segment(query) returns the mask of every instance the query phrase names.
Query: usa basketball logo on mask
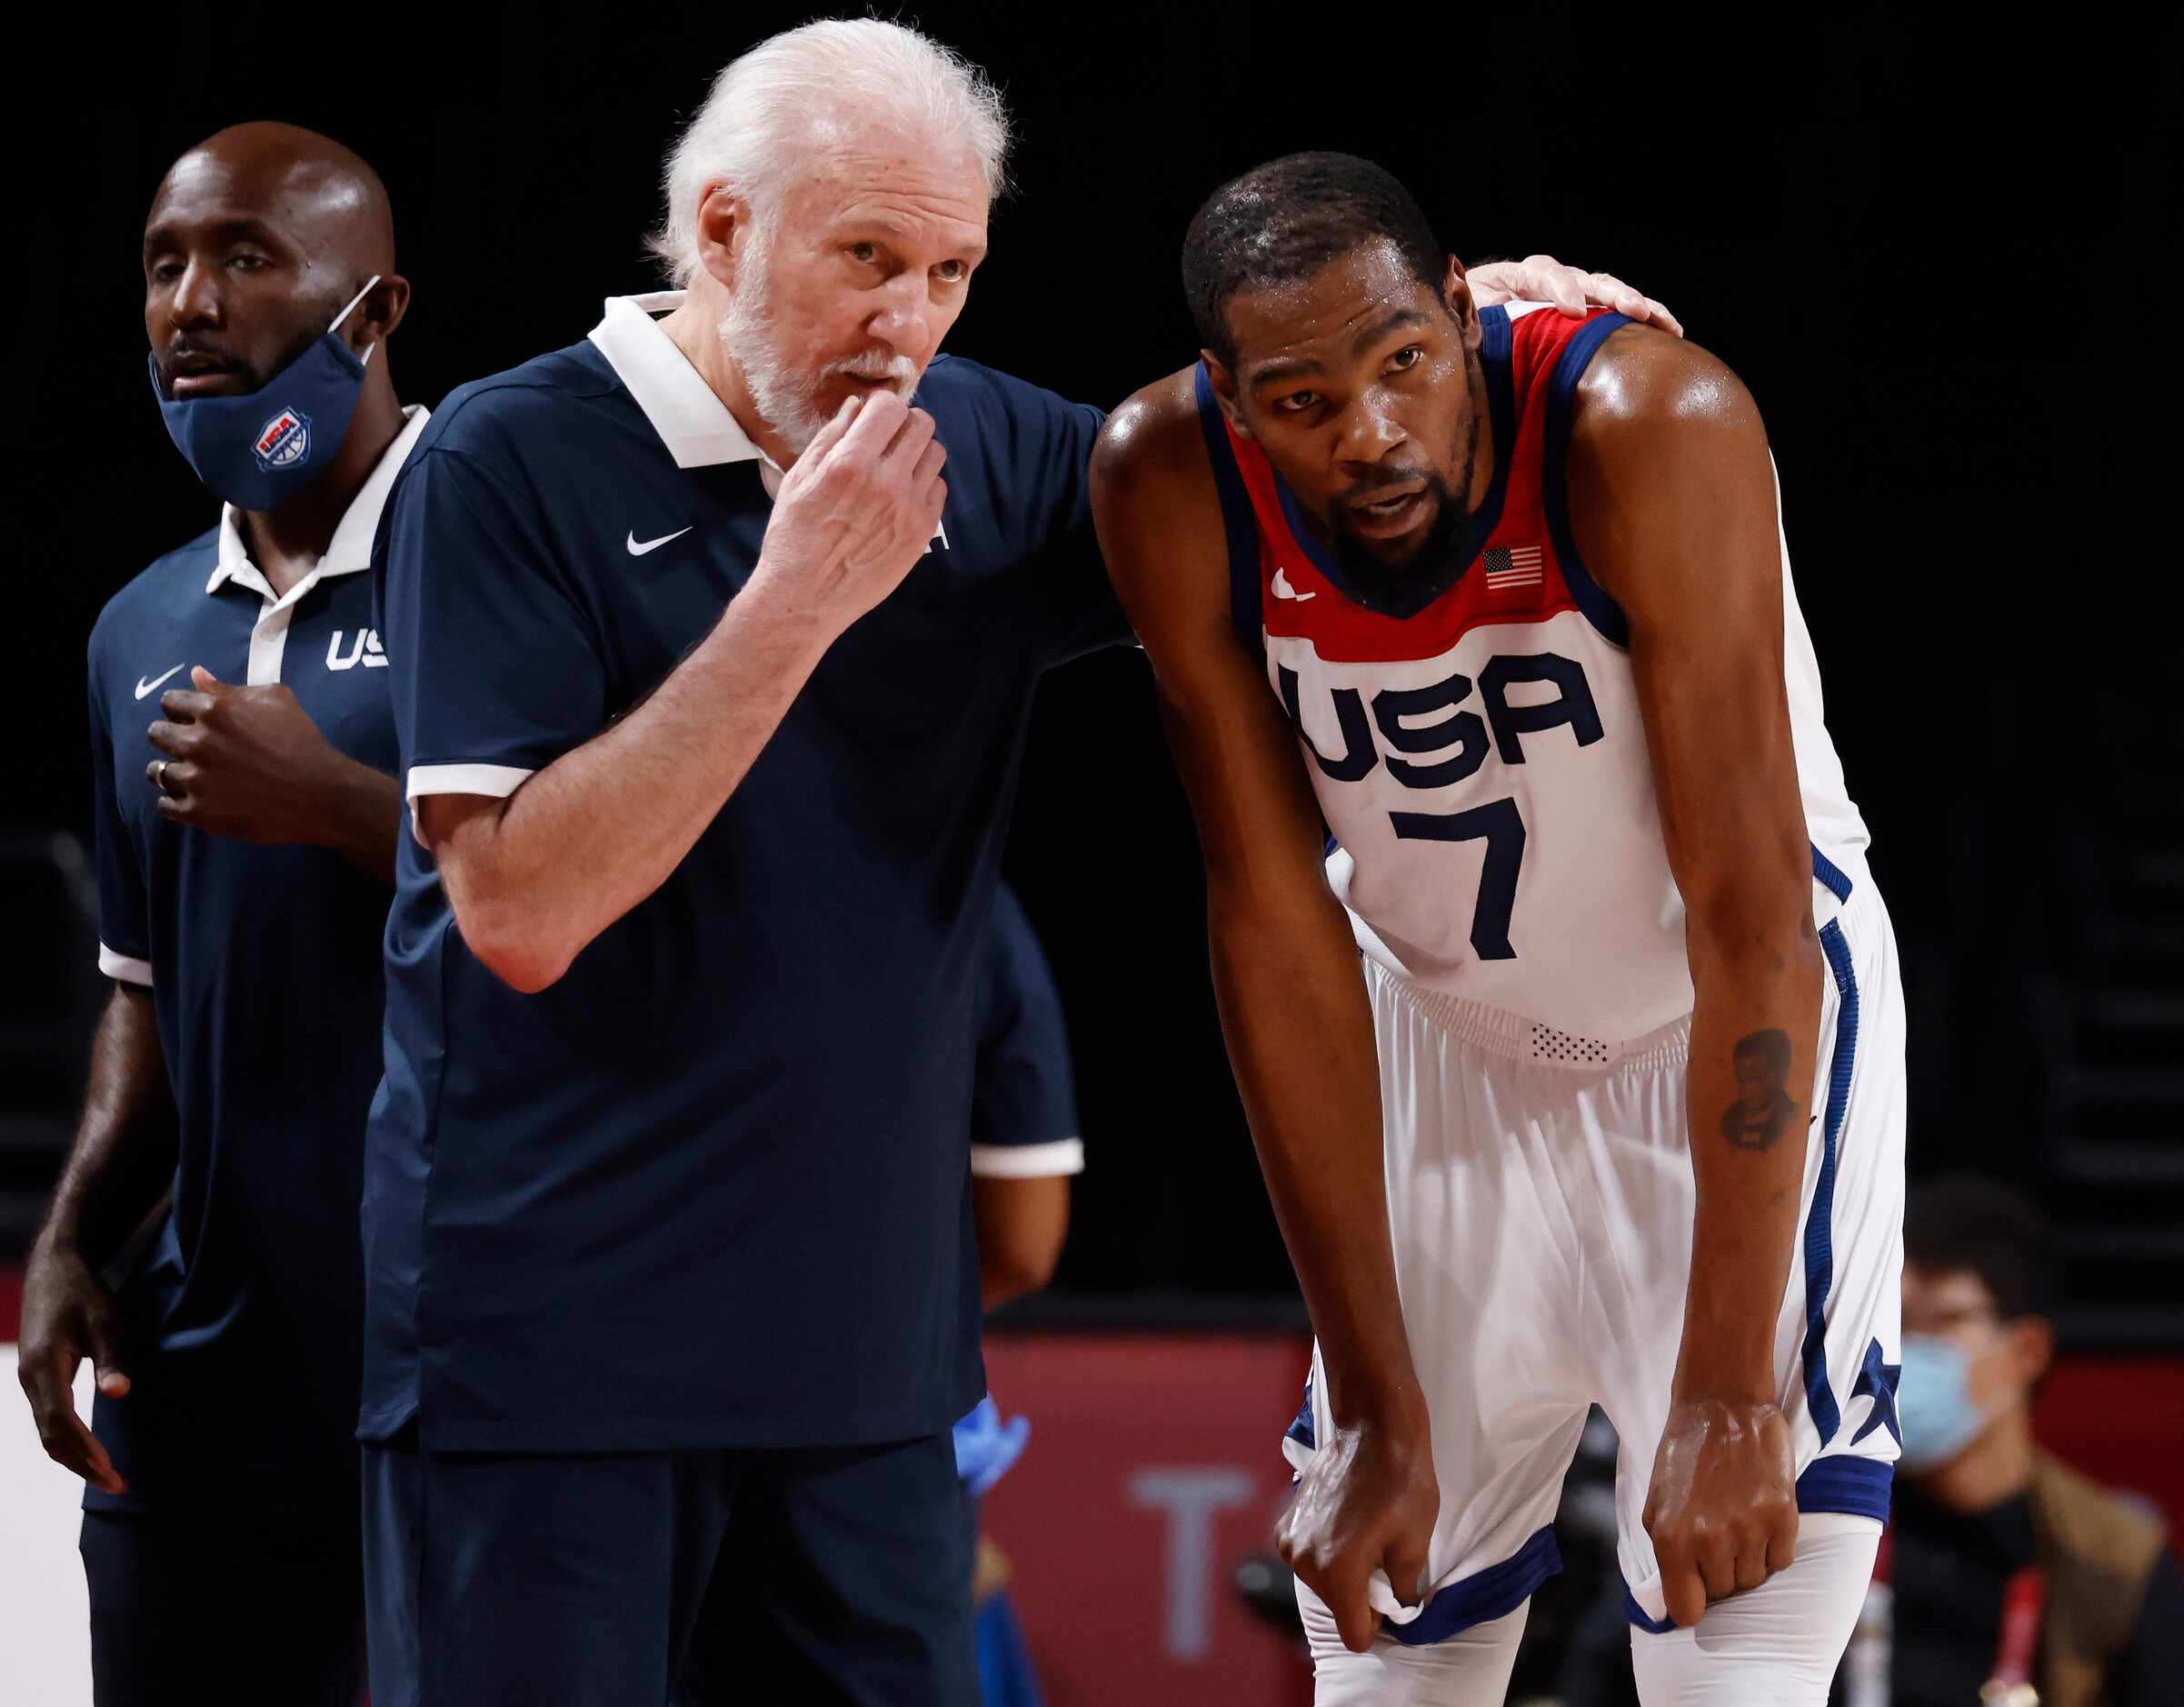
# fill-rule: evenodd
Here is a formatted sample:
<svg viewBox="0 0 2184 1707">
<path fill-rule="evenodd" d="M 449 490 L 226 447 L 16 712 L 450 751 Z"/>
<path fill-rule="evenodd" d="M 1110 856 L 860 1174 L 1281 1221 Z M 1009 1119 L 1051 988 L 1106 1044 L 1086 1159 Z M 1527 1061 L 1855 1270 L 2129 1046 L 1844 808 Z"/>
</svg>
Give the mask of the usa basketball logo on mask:
<svg viewBox="0 0 2184 1707">
<path fill-rule="evenodd" d="M 292 408 L 285 408 L 265 424 L 254 443 L 254 450 L 258 462 L 268 470 L 287 467 L 301 459 L 309 449 L 309 418 Z"/>
</svg>

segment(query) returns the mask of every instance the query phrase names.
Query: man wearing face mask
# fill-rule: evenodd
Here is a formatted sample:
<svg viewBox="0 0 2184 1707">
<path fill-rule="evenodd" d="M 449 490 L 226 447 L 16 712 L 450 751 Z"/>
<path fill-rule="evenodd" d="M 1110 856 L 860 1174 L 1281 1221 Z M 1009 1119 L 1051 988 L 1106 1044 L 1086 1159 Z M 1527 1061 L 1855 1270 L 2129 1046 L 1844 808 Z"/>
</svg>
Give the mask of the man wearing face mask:
<svg viewBox="0 0 2184 1707">
<path fill-rule="evenodd" d="M 166 1702 L 211 1684 L 224 1701 L 346 1703 L 362 1694 L 362 1586 L 353 1432 L 360 1368 L 358 1203 L 364 1117 L 379 1072 L 381 942 L 399 818 L 387 661 L 370 620 L 369 551 L 387 488 L 426 419 L 398 404 L 382 345 L 406 311 L 385 192 L 369 165 L 324 136 L 254 123 L 224 130 L 177 159 L 156 191 L 143 246 L 151 390 L 171 437 L 223 508 L 216 526 L 156 561 L 109 602 L 88 647 L 102 968 L 115 983 L 98 1028 L 80 1132 L 25 1273 L 21 1375 L 48 1452 L 86 1480 L 83 1535 L 97 1702 Z M 70 1386 L 85 1357 L 97 1372 L 90 1427 L 75 1414 Z"/>
<path fill-rule="evenodd" d="M 1906 1210 L 1900 1404 L 1903 1444 L 1892 1518 L 1890 1707 L 1955 1707 L 1982 1700 L 2025 1707 L 2173 1707 L 2184 1672 L 2184 1573 L 2149 1512 L 2092 1484 L 2036 1445 L 2030 1415 L 2033 1394 L 2052 1357 L 2054 1274 L 2049 1231 L 2029 1202 L 1992 1181 L 1962 1176 L 1932 1182 L 1911 1193 Z"/>
</svg>

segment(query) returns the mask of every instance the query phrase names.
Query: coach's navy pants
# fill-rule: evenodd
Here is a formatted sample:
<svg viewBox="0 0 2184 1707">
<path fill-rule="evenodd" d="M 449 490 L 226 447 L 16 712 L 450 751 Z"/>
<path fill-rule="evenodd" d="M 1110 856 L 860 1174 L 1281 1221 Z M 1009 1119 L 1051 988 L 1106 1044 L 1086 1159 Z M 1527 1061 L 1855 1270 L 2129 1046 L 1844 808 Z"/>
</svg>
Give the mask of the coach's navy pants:
<svg viewBox="0 0 2184 1707">
<path fill-rule="evenodd" d="M 971 1609 L 970 1526 L 947 1434 L 881 1447 L 586 1455 L 486 1455 L 424 1452 L 407 1439 L 364 1446 L 364 1496 L 372 1707 L 727 1707 L 727 1703 L 868 1704 L 872 1707 L 976 1707 L 978 1692 Z"/>
</svg>

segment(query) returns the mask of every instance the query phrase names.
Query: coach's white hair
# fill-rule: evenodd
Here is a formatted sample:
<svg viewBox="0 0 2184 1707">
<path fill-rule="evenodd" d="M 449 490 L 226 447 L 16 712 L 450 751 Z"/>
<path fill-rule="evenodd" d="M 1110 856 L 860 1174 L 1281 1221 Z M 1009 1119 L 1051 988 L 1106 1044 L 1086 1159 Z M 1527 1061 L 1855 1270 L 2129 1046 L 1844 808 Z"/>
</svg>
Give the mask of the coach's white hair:
<svg viewBox="0 0 2184 1707">
<path fill-rule="evenodd" d="M 687 286 L 702 269 L 696 213 L 707 185 L 724 182 L 749 201 L 762 233 L 770 225 L 793 166 L 796 147 L 814 120 L 839 112 L 898 123 L 942 139 L 961 139 L 979 162 L 990 198 L 1003 193 L 1010 125 L 1001 93 L 983 71 L 959 55 L 912 29 L 876 18 L 817 21 L 770 37 L 733 61 L 717 75 L 705 104 L 680 136 L 664 164 L 665 219 L 648 242 L 677 286 Z"/>
</svg>

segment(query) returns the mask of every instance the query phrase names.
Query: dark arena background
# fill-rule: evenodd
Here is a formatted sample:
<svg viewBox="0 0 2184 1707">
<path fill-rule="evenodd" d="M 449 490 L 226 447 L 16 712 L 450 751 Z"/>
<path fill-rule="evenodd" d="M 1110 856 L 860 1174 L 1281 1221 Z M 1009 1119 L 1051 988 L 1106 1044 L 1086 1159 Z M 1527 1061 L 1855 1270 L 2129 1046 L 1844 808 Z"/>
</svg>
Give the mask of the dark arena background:
<svg viewBox="0 0 2184 1707">
<path fill-rule="evenodd" d="M 2063 1259 L 2062 1360 L 2039 1399 L 2045 1442 L 2096 1477 L 2184 1517 L 2184 732 L 2173 644 L 2175 411 L 2164 390 L 2177 284 L 2179 29 L 1955 24 L 1888 9 L 1725 14 L 1717 25 L 1541 5 L 1478 17 L 1336 7 L 1288 23 L 1248 4 L 1067 9 L 931 5 L 913 19 L 996 74 L 1019 126 L 1012 193 L 951 349 L 1104 406 L 1193 355 L 1176 253 L 1192 208 L 1222 177 L 1300 146 L 1346 148 L 1391 166 L 1466 261 L 1549 251 L 1653 294 L 1750 384 L 1773 439 L 1791 556 L 1839 744 L 1900 939 L 1910 1015 L 1910 1174 L 1974 1170 L 2021 1187 L 2054 1218 Z M 0 1003 L 0 1339 L 13 1339 L 20 1265 L 74 1123 L 100 980 L 91 903 L 83 644 L 104 602 L 145 564 L 214 517 L 145 394 L 139 234 L 154 185 L 178 151 L 232 121 L 272 116 L 326 131 L 374 162 L 389 185 L 413 305 L 389 355 L 409 402 L 584 336 L 606 295 L 657 288 L 640 241 L 658 213 L 661 151 L 723 61 L 803 11 L 668 4 L 224 11 L 79 31 L 49 71 L 71 88 L 66 135 L 14 154 L 9 671 L 14 728 L 0 818 L 8 925 Z M 1047 947 L 1067 1009 L 1088 1161 L 1055 1283 L 998 1318 L 988 1361 L 1002 1410 L 1032 1417 L 1031 1449 L 987 1504 L 1046 1696 L 1057 1707 L 1309 1701 L 1300 1641 L 1249 1603 L 1290 1474 L 1275 1449 L 1303 1371 L 1308 1333 L 1226 1066 L 1207 982 L 1198 854 L 1140 655 L 1109 653 L 1053 674 L 1038 700 L 1006 865 Z M 0 1406 L 0 1702 L 85 1700 L 73 1493 L 12 1396 Z M 1540 1598 L 1511 1699 L 1608 1702 L 1629 1690 L 1597 1454 L 1585 1454 L 1563 1507 L 1565 1577 Z M 271 1371 L 251 1406 L 278 1427 L 281 1382 Z"/>
</svg>

